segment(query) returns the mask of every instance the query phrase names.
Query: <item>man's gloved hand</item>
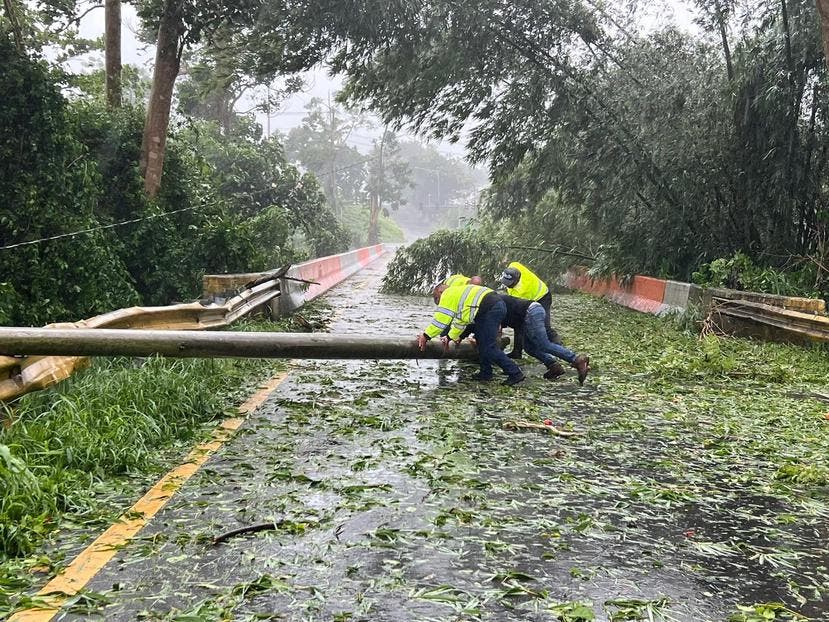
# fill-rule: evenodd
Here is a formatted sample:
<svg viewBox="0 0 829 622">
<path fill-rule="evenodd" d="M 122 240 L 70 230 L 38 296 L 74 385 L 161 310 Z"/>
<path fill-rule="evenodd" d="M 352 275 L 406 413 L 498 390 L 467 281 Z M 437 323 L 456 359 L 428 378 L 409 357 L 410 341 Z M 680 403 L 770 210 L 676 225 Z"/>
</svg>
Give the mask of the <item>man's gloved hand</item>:
<svg viewBox="0 0 829 622">
<path fill-rule="evenodd" d="M 420 351 L 425 351 L 426 345 L 429 339 L 423 332 L 417 336 L 416 342 Z"/>
</svg>

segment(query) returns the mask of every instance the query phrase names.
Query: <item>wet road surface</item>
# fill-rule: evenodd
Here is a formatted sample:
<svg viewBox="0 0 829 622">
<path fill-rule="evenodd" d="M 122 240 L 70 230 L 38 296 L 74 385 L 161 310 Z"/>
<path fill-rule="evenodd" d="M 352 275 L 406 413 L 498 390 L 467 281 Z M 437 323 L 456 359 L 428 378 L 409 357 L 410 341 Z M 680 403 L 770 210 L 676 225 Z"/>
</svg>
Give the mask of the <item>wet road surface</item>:
<svg viewBox="0 0 829 622">
<path fill-rule="evenodd" d="M 290 376 L 248 420 L 240 431 L 88 586 L 90 597 L 55 619 L 146 620 L 578 620 L 580 602 L 592 610 L 597 620 L 725 620 L 738 603 L 781 601 L 797 605 L 791 582 L 825 583 L 827 519 L 822 503 L 804 508 L 770 493 L 761 495 L 750 480 L 764 465 L 737 466 L 715 458 L 729 451 L 727 438 L 700 432 L 699 412 L 685 413 L 674 398 L 648 399 L 612 391 L 611 373 L 595 372 L 580 389 L 572 372 L 553 384 L 542 379 L 544 367 L 525 358 L 522 364 L 530 379 L 517 390 L 468 380 L 477 366 L 453 361 L 294 361 Z M 430 300 L 379 295 L 384 258 L 328 294 L 335 315 L 329 330 L 339 333 L 417 335 L 434 308 Z M 506 419 L 546 420 L 586 434 L 573 438 L 501 428 Z M 275 521 L 277 528 L 212 544 L 214 535 L 263 521 Z M 563 296 L 556 303 L 563 322 L 575 321 L 579 298 Z M 822 597 L 810 595 L 806 610 L 818 618 L 829 609 Z M 789 526 L 780 516 L 812 516 Z"/>
</svg>

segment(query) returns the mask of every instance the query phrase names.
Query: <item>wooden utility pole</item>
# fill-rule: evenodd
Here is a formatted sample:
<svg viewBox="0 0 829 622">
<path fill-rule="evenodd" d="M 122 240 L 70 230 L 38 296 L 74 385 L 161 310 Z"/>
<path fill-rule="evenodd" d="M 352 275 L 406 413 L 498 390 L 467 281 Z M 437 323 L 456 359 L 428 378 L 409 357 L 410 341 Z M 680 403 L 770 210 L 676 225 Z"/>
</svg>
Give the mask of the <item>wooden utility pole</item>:
<svg viewBox="0 0 829 622">
<path fill-rule="evenodd" d="M 0 327 L 0 355 L 124 356 L 147 356 L 158 355 L 181 358 L 239 357 L 245 358 L 356 359 L 438 359 L 447 358 L 477 360 L 477 349 L 468 342 L 458 346 L 451 345 L 445 352 L 438 339 L 429 342 L 425 351 L 419 350 L 413 337 L 378 337 L 330 334 L 326 333 L 295 333 L 215 331 L 104 329 L 64 329 L 13 327 Z M 502 348 L 509 340 L 502 339 Z"/>
<path fill-rule="evenodd" d="M 376 177 L 373 181 L 369 207 L 370 211 L 369 215 L 368 244 L 377 244 L 379 241 L 379 219 L 382 203 L 383 189 L 385 184 L 384 175 L 384 146 L 389 128 L 385 127 L 379 147 L 377 173 Z"/>
<path fill-rule="evenodd" d="M 121 0 L 105 0 L 105 60 L 107 105 L 111 108 L 119 108 L 122 104 L 122 90 L 121 75 L 122 71 L 121 28 Z"/>
</svg>

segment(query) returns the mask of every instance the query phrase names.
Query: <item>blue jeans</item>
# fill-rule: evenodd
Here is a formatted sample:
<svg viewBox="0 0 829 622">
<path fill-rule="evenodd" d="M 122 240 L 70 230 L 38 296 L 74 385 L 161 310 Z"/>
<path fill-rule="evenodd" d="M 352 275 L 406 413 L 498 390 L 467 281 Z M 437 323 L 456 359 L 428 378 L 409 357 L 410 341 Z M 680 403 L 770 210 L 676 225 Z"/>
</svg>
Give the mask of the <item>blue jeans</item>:
<svg viewBox="0 0 829 622">
<path fill-rule="evenodd" d="M 550 341 L 545 324 L 546 313 L 544 308 L 539 302 L 534 302 L 529 307 L 526 314 L 524 327 L 525 349 L 530 355 L 547 365 L 553 362 L 553 356 L 560 358 L 572 364 L 576 357 L 576 353 L 563 346 Z"/>
<path fill-rule="evenodd" d="M 483 313 L 479 313 L 474 317 L 475 327 L 475 333 L 480 361 L 480 375 L 485 378 L 491 377 L 493 373 L 492 363 L 496 364 L 509 376 L 514 376 L 522 373 L 516 362 L 511 360 L 497 344 L 498 330 L 506 316 L 506 306 L 503 300 L 499 300 Z"/>
</svg>

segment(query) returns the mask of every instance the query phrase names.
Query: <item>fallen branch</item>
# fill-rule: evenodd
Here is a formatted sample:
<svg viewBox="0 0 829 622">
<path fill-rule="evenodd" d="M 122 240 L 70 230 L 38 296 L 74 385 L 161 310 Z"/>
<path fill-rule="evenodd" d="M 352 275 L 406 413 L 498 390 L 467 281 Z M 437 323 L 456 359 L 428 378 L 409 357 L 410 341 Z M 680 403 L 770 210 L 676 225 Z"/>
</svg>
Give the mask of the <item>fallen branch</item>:
<svg viewBox="0 0 829 622">
<path fill-rule="evenodd" d="M 213 541 L 214 546 L 219 544 L 233 537 L 245 534 L 278 529 L 281 523 L 279 522 L 269 522 L 238 528 L 215 537 Z"/>
<path fill-rule="evenodd" d="M 829 394 L 820 393 L 816 392 L 814 392 L 810 394 L 812 398 L 828 403 L 829 403 Z"/>
<path fill-rule="evenodd" d="M 534 429 L 547 431 L 562 437 L 584 436 L 584 432 L 570 431 L 562 430 L 551 425 L 520 420 L 503 421 L 502 429 L 515 431 L 523 429 Z"/>
</svg>

